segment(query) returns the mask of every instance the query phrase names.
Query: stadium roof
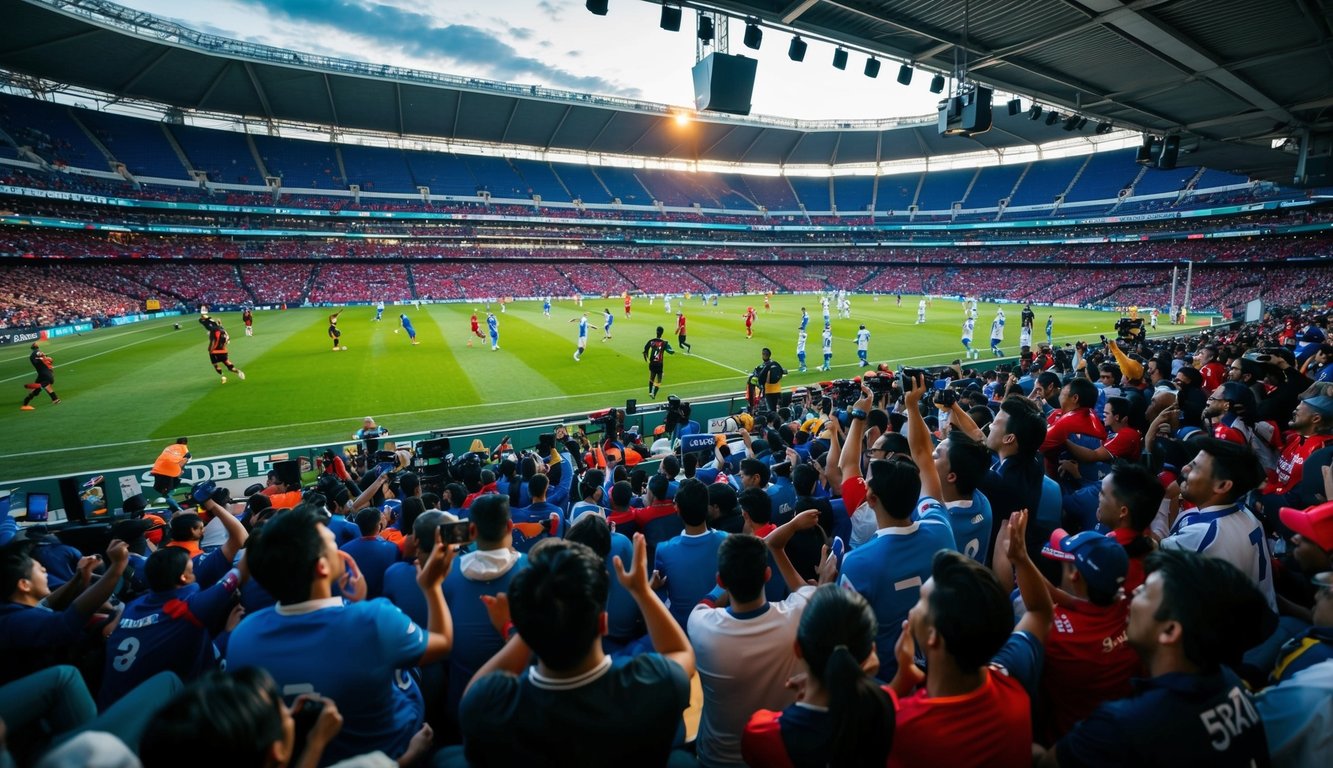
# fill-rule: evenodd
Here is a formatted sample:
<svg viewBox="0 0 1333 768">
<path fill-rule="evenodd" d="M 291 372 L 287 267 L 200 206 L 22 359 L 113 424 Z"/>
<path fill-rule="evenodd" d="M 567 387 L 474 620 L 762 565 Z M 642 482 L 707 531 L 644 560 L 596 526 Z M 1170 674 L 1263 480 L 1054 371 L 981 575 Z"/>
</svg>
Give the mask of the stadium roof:
<svg viewBox="0 0 1333 768">
<path fill-rule="evenodd" d="M 763 117 L 735 118 L 707 113 L 686 132 L 679 129 L 669 106 L 333 59 L 211 36 L 102 0 L 0 0 L 0 67 L 14 74 L 202 112 L 366 130 L 581 152 L 766 165 L 854 165 L 1029 146 L 1075 135 L 1022 113 L 1013 116 L 998 102 L 993 130 L 970 138 L 939 136 L 934 117 L 885 121 L 802 121 Z M 1112 120 L 1120 127 L 1185 134 L 1180 164 L 1201 164 L 1290 183 L 1296 156 L 1269 148 L 1272 140 L 1307 127 L 1327 131 L 1333 124 L 1333 62 L 1328 49 L 1328 11 L 1320 0 L 1142 0 L 1128 5 L 1112 0 L 977 0 L 971 15 L 969 52 L 974 79 L 1051 104 L 1082 105 L 1081 115 Z M 961 36 L 963 3 L 917 0 L 889 3 L 852 0 L 717 1 L 712 6 L 947 71 Z"/>
</svg>

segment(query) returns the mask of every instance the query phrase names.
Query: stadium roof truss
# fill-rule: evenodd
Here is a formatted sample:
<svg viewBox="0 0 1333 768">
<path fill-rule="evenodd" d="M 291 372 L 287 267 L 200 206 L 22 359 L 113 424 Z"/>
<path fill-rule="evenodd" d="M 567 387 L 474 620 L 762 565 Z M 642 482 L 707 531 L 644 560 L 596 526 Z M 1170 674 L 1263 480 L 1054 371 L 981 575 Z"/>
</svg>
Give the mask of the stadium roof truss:
<svg viewBox="0 0 1333 768">
<path fill-rule="evenodd" d="M 334 59 L 211 36 L 101 0 L 0 0 L 0 65 L 12 79 L 74 86 L 191 111 L 360 131 L 581 153 L 789 167 L 855 167 L 913 159 L 1023 148 L 1073 137 L 1060 125 L 1009 114 L 1000 101 L 991 131 L 966 138 L 940 136 L 935 116 L 878 121 L 812 121 L 703 114 L 689 133 L 675 129 L 675 111 L 669 106 Z M 1181 164 L 1206 166 L 1291 183 L 1295 154 L 1271 148 L 1275 139 L 1333 130 L 1333 56 L 1329 47 L 1330 11 L 1322 0 L 973 0 L 966 51 L 972 79 L 1126 129 L 1183 134 Z M 702 5 L 942 72 L 952 71 L 955 54 L 962 54 L 963 0 L 712 0 Z"/>
</svg>

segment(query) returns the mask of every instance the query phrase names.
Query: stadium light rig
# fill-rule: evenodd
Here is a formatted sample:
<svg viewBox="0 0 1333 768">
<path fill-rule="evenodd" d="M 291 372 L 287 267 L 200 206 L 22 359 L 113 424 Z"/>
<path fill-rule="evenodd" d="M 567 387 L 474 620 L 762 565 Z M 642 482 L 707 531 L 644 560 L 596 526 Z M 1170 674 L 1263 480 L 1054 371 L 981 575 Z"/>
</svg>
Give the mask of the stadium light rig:
<svg viewBox="0 0 1333 768">
<path fill-rule="evenodd" d="M 607 15 L 608 11 L 608 4 L 609 0 L 586 0 L 585 6 L 588 11 L 596 15 L 603 16 Z"/>
</svg>

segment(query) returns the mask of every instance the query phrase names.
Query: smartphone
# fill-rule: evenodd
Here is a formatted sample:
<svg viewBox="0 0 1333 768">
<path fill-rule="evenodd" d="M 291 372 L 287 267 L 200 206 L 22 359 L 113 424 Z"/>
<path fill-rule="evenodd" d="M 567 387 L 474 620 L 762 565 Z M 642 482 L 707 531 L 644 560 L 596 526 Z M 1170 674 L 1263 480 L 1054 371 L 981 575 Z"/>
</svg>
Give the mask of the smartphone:
<svg viewBox="0 0 1333 768">
<path fill-rule="evenodd" d="M 836 536 L 833 538 L 832 549 L 832 554 L 840 570 L 842 563 L 843 555 L 845 551 L 845 544 L 843 540 L 840 536 Z"/>
<path fill-rule="evenodd" d="M 471 541 L 470 522 L 466 520 L 454 522 L 447 521 L 440 524 L 439 528 L 440 536 L 440 540 L 442 544 L 459 544 L 466 543 Z"/>
<path fill-rule="evenodd" d="M 323 699 L 308 699 L 300 700 L 298 707 L 292 713 L 294 724 L 294 738 L 292 755 L 300 756 L 305 748 L 309 733 L 316 723 L 325 705 Z"/>
<path fill-rule="evenodd" d="M 49 514 L 49 506 L 50 496 L 46 493 L 28 493 L 26 502 L 27 510 L 26 514 L 28 522 L 47 522 Z"/>
<path fill-rule="evenodd" d="M 376 465 L 377 474 L 384 474 L 393 471 L 396 465 L 392 462 L 382 462 Z"/>
</svg>

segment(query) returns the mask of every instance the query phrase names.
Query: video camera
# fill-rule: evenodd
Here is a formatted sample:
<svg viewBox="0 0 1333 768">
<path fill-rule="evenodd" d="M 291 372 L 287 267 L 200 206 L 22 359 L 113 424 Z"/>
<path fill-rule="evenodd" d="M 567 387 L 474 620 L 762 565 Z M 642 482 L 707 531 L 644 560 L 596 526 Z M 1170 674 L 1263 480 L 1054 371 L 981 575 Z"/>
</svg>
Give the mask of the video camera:
<svg viewBox="0 0 1333 768">
<path fill-rule="evenodd" d="M 691 412 L 691 404 L 681 401 L 677 396 L 669 395 L 665 411 L 664 428 L 669 432 L 674 432 L 677 427 L 688 423 Z"/>
<path fill-rule="evenodd" d="M 585 431 L 589 433 L 605 432 L 608 437 L 618 436 L 623 427 L 625 411 L 615 408 L 610 408 L 605 411 L 600 411 L 589 415 L 589 422 L 588 427 Z"/>
<path fill-rule="evenodd" d="M 840 379 L 832 381 L 827 395 L 831 397 L 836 408 L 850 408 L 861 396 L 861 387 L 860 382 L 850 379 Z"/>
<path fill-rule="evenodd" d="M 1144 322 L 1143 318 L 1130 318 L 1126 317 L 1118 320 L 1115 325 L 1115 329 L 1120 340 L 1135 341 L 1142 337 Z"/>
</svg>

